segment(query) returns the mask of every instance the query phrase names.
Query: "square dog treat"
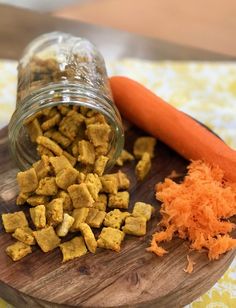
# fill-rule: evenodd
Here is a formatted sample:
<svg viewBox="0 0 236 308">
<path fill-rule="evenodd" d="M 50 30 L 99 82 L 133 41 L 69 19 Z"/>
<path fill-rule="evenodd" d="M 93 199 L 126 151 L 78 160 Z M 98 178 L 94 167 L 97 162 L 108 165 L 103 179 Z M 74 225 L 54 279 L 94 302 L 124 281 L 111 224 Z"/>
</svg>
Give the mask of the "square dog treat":
<svg viewBox="0 0 236 308">
<path fill-rule="evenodd" d="M 55 226 L 62 222 L 63 220 L 63 199 L 59 198 L 55 198 L 57 199 L 53 199 L 46 207 L 46 214 L 47 224 L 51 226 Z"/>
<path fill-rule="evenodd" d="M 37 229 L 44 228 L 46 225 L 46 210 L 44 205 L 39 205 L 37 206 L 29 209 L 30 211 L 30 215 L 33 222 L 33 223 Z"/>
<path fill-rule="evenodd" d="M 3 227 L 4 226 L 6 232 L 9 233 L 14 232 L 17 228 L 26 227 L 28 226 L 28 222 L 25 215 L 23 211 L 21 211 L 17 212 L 4 214 L 2 214 Z"/>
<path fill-rule="evenodd" d="M 49 157 L 53 157 L 54 155 L 54 153 L 52 152 L 47 148 L 42 145 L 38 145 L 36 149 L 37 149 L 37 152 L 40 157 L 45 156 Z"/>
<path fill-rule="evenodd" d="M 33 192 L 37 189 L 38 185 L 38 180 L 35 169 L 33 168 L 31 168 L 23 172 L 18 172 L 17 177 L 17 181 L 21 192 L 26 193 Z"/>
<path fill-rule="evenodd" d="M 87 127 L 86 133 L 88 137 L 88 139 L 92 142 L 95 147 L 101 146 L 104 144 L 109 142 L 109 138 L 111 130 L 110 126 L 107 124 L 103 124 L 98 123 L 94 124 L 89 124 Z"/>
<path fill-rule="evenodd" d="M 98 199 L 98 194 L 102 188 L 102 185 L 100 180 L 97 174 L 89 173 L 86 176 L 85 181 L 84 181 L 87 186 L 89 191 L 91 195 L 95 201 Z"/>
<path fill-rule="evenodd" d="M 118 229 L 120 229 L 121 226 L 124 221 L 125 221 L 126 217 L 130 216 L 130 213 L 126 212 L 122 212 L 118 209 L 116 209 L 107 213 L 106 214 L 104 222 L 103 221 L 104 226 L 110 227 Z"/>
<path fill-rule="evenodd" d="M 57 143 L 50 139 L 44 136 L 39 136 L 36 140 L 37 144 L 40 145 L 41 145 L 46 148 L 54 154 L 58 156 L 62 155 L 63 154 L 63 150 Z"/>
<path fill-rule="evenodd" d="M 62 189 L 67 190 L 68 187 L 77 182 L 78 172 L 77 170 L 71 167 L 72 168 L 68 168 L 61 170 L 58 174 L 57 172 L 56 179 L 56 183 L 58 187 Z"/>
<path fill-rule="evenodd" d="M 55 174 L 57 175 L 60 171 L 64 169 L 71 168 L 72 166 L 68 159 L 64 156 L 62 155 L 58 157 L 50 157 L 49 160 L 53 168 Z"/>
<path fill-rule="evenodd" d="M 76 184 L 72 185 L 68 188 L 68 192 L 72 200 L 72 201 L 74 208 L 88 207 L 92 207 L 94 202 L 94 200 L 91 195 L 86 184 L 84 183 L 80 183 L 82 184 Z"/>
<path fill-rule="evenodd" d="M 56 234 L 52 226 L 36 231 L 33 232 L 35 238 L 37 243 L 43 252 L 48 252 L 56 248 L 60 243 L 60 239 Z"/>
<path fill-rule="evenodd" d="M 100 177 L 100 178 L 102 185 L 102 191 L 107 193 L 116 194 L 118 190 L 118 180 L 116 174 L 107 174 Z"/>
<path fill-rule="evenodd" d="M 79 229 L 79 224 L 85 222 L 89 212 L 89 208 L 87 208 L 83 207 L 85 208 L 81 208 L 75 209 L 73 210 L 72 217 L 74 218 L 74 222 L 70 230 L 72 232 L 78 231 Z"/>
<path fill-rule="evenodd" d="M 86 223 L 90 226 L 94 228 L 100 228 L 104 220 L 106 213 L 105 211 L 101 211 L 97 209 L 93 208 L 90 208 L 89 211 L 88 215 L 86 219 Z"/>
<path fill-rule="evenodd" d="M 86 254 L 87 253 L 87 249 L 85 245 L 83 237 L 75 237 L 71 240 L 60 244 L 60 248 L 63 255 L 63 262 L 65 262 L 82 256 Z"/>
<path fill-rule="evenodd" d="M 90 165 L 94 164 L 95 160 L 95 150 L 93 144 L 88 141 L 84 140 L 78 142 L 78 153 L 79 151 L 78 161 L 86 165 L 86 164 L 90 164 Z"/>
<path fill-rule="evenodd" d="M 63 211 L 65 211 L 69 212 L 73 210 L 73 207 L 71 199 L 68 193 L 62 190 L 60 190 L 56 196 L 56 198 L 60 198 L 63 199 Z"/>
<path fill-rule="evenodd" d="M 151 159 L 152 158 L 154 157 L 154 150 L 156 143 L 156 139 L 152 137 L 139 137 L 141 138 L 137 138 L 134 144 L 134 149 L 133 151 L 136 158 L 142 158 L 142 157 L 145 152 L 149 154 Z"/>
<path fill-rule="evenodd" d="M 48 196 L 38 195 L 33 195 L 27 198 L 27 203 L 31 205 L 32 206 L 43 205 L 41 204 L 46 205 L 48 203 L 49 199 L 49 197 Z"/>
<path fill-rule="evenodd" d="M 30 139 L 33 143 L 35 143 L 38 136 L 44 135 L 43 134 L 41 127 L 37 118 L 34 119 L 30 122 L 27 124 L 27 128 Z"/>
<path fill-rule="evenodd" d="M 97 241 L 97 245 L 102 248 L 114 250 L 114 251 L 119 252 L 121 248 L 121 243 L 123 240 L 125 235 L 124 232 L 120 231 L 120 230 L 109 227 L 104 227 L 101 232 Z"/>
<path fill-rule="evenodd" d="M 30 195 L 30 193 L 26 193 L 20 192 L 18 196 L 17 195 L 16 203 L 17 205 L 21 205 L 25 204 L 27 200 Z"/>
<path fill-rule="evenodd" d="M 135 173 L 137 177 L 138 180 L 143 180 L 149 172 L 151 168 L 151 159 L 149 153 L 144 153 L 141 159 L 137 164 L 135 169 Z"/>
<path fill-rule="evenodd" d="M 33 230 L 31 228 L 27 227 L 22 227 L 24 228 L 17 228 L 13 234 L 12 235 L 14 238 L 21 242 L 25 243 L 27 245 L 35 245 L 35 240 L 33 234 Z"/>
<path fill-rule="evenodd" d="M 59 112 L 57 113 L 47 120 L 45 121 L 41 124 L 41 128 L 43 131 L 47 131 L 55 126 L 60 122 L 61 118 L 61 116 Z"/>
<path fill-rule="evenodd" d="M 97 246 L 97 242 L 93 233 L 89 225 L 85 223 L 81 223 L 79 226 L 79 230 L 80 230 L 83 236 L 87 247 L 90 252 L 95 253 L 96 251 Z"/>
<path fill-rule="evenodd" d="M 35 193 L 39 195 L 52 196 L 56 195 L 58 191 L 58 186 L 57 188 L 55 177 L 45 177 L 40 180 L 38 188 L 36 189 Z"/>
<path fill-rule="evenodd" d="M 95 162 L 94 167 L 94 174 L 95 172 L 98 176 L 102 176 L 106 167 L 107 163 L 109 159 L 107 156 L 102 155 L 98 157 Z"/>
<path fill-rule="evenodd" d="M 142 216 L 140 216 L 134 217 L 130 216 L 126 218 L 125 223 L 125 224 L 122 229 L 126 234 L 129 234 L 139 236 L 144 236 L 146 233 L 146 218 Z"/>
<path fill-rule="evenodd" d="M 97 201 L 94 202 L 93 207 L 94 208 L 95 208 L 101 211 L 106 211 L 107 203 L 107 198 L 106 194 L 99 194 L 98 197 Z"/>
<path fill-rule="evenodd" d="M 145 217 L 145 218 L 147 221 L 151 219 L 151 216 L 154 210 L 154 208 L 149 204 L 142 202 L 136 202 L 133 209 L 132 216 L 140 216 Z"/>
<path fill-rule="evenodd" d="M 116 165 L 121 166 L 123 166 L 125 162 L 134 160 L 134 156 L 132 154 L 125 150 L 122 150 L 122 151 L 116 162 Z"/>
<path fill-rule="evenodd" d="M 38 161 L 33 164 L 33 166 L 37 175 L 38 180 L 40 180 L 45 177 L 50 175 L 50 174 L 52 171 L 51 166 L 49 164 L 49 157 L 45 155 L 42 155 L 41 160 Z"/>
<path fill-rule="evenodd" d="M 129 201 L 129 193 L 126 191 L 122 192 L 118 192 L 117 194 L 111 194 L 109 195 L 108 206 L 111 208 L 117 208 L 124 209 L 128 209 Z"/>
<path fill-rule="evenodd" d="M 44 137 L 45 136 L 53 140 L 64 148 L 66 148 L 71 144 L 71 140 L 68 138 L 62 135 L 59 131 L 53 130 L 48 130 L 48 131 L 44 133 Z"/>
<path fill-rule="evenodd" d="M 118 190 L 120 190 L 129 189 L 130 185 L 130 181 L 126 174 L 121 171 L 118 171 L 116 174 L 118 182 Z"/>
<path fill-rule="evenodd" d="M 17 242 L 7 247 L 6 250 L 7 255 L 14 261 L 17 261 L 21 259 L 32 252 L 31 247 L 31 246 L 19 241 L 17 241 Z"/>
<path fill-rule="evenodd" d="M 107 156 L 108 152 L 109 152 L 109 148 L 110 144 L 108 143 L 104 143 L 104 144 L 95 148 L 95 152 L 97 157 L 101 156 L 102 155 Z"/>
<path fill-rule="evenodd" d="M 74 218 L 68 214 L 66 213 L 64 213 L 63 217 L 63 221 L 57 226 L 56 231 L 56 232 L 59 237 L 63 237 L 67 235 L 70 229 L 74 222 Z"/>
</svg>

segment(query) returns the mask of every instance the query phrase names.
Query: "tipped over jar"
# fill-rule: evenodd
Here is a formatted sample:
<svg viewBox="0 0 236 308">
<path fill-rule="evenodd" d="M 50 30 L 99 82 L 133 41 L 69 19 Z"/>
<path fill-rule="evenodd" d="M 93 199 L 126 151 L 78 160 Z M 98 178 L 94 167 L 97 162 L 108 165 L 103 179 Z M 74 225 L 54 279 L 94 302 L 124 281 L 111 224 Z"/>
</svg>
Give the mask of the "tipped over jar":
<svg viewBox="0 0 236 308">
<path fill-rule="evenodd" d="M 9 138 L 11 151 L 20 169 L 24 170 L 34 163 L 42 154 L 55 156 L 59 153 L 69 157 L 72 156 L 79 164 L 78 142 L 83 141 L 90 143 L 94 150 L 95 160 L 100 154 L 108 157 L 107 168 L 113 166 L 124 145 L 124 134 L 120 115 L 113 101 L 103 57 L 92 43 L 85 39 L 59 32 L 53 32 L 42 35 L 31 42 L 25 50 L 18 66 L 18 80 L 16 108 L 9 124 Z M 61 148 L 58 153 L 47 147 L 44 143 L 49 138 Z M 77 144 L 77 152 L 74 150 Z M 82 153 L 86 156 L 90 154 Z"/>
</svg>

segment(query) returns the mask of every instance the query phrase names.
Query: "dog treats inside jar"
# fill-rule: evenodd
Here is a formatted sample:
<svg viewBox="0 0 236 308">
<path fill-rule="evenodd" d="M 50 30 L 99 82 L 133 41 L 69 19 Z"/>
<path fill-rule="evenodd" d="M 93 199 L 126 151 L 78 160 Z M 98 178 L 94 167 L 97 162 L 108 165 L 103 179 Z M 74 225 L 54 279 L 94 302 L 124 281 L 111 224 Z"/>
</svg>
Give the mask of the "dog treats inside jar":
<svg viewBox="0 0 236 308">
<path fill-rule="evenodd" d="M 85 39 L 76 37 L 63 33 L 53 32 L 41 36 L 33 41 L 26 49 L 19 63 L 18 72 L 18 85 L 16 110 L 12 117 L 9 127 L 9 137 L 12 151 L 20 168 L 25 169 L 44 155 L 50 157 L 63 155 L 69 160 L 71 164 L 85 173 L 91 172 L 96 168 L 102 170 L 113 165 L 122 150 L 124 141 L 121 119 L 118 111 L 113 102 L 103 58 L 94 45 Z"/>
</svg>

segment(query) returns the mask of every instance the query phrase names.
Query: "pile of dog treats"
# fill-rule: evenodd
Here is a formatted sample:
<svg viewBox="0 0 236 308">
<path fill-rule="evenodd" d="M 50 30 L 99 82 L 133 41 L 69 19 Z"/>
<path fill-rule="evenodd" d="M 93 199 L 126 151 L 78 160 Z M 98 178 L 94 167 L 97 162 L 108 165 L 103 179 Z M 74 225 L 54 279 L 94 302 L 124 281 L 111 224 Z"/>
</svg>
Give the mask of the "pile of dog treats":
<svg viewBox="0 0 236 308">
<path fill-rule="evenodd" d="M 34 163 L 30 169 L 18 173 L 17 178 L 20 191 L 16 201 L 19 207 L 26 204 L 29 210 L 29 222 L 23 211 L 1 214 L 5 231 L 9 233 L 18 241 L 6 248 L 6 253 L 15 261 L 19 260 L 28 254 L 32 252 L 32 245 L 38 245 L 43 252 L 48 252 L 59 246 L 63 255 L 63 262 L 82 256 L 89 251 L 95 254 L 97 247 L 113 250 L 119 252 L 121 248 L 121 244 L 126 234 L 141 236 L 146 234 L 147 221 L 151 218 L 153 207 L 143 202 L 135 202 L 132 212 L 128 212 L 129 204 L 129 191 L 130 181 L 126 174 L 120 171 L 109 174 L 104 174 L 109 158 L 109 150 L 111 135 L 111 128 L 102 114 L 84 107 L 76 107 L 64 105 L 43 110 L 27 120 L 26 124 L 30 139 L 36 145 L 40 160 Z M 142 180 L 148 173 L 151 167 L 151 159 L 154 155 L 155 139 L 151 137 L 141 137 L 136 140 L 134 146 L 134 156 L 124 149 L 117 161 L 117 165 L 121 166 L 128 161 L 139 159 L 135 169 L 138 180 Z M 65 240 L 69 232 L 75 235 L 71 240 Z M 94 229 L 99 229 L 99 235 L 95 238 Z"/>
</svg>

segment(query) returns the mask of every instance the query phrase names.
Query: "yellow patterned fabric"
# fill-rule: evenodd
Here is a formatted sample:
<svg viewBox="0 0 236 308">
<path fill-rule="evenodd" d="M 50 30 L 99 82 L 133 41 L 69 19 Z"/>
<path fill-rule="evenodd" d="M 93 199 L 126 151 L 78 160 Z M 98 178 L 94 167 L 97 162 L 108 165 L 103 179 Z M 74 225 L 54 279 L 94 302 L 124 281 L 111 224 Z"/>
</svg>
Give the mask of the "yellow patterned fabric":
<svg viewBox="0 0 236 308">
<path fill-rule="evenodd" d="M 162 97 L 173 105 L 194 117 L 208 126 L 224 139 L 232 148 L 236 149 L 236 63 L 224 63 L 220 62 L 216 63 L 202 62 L 181 62 L 165 61 L 159 62 L 143 61 L 135 59 L 124 59 L 117 61 L 107 62 L 109 75 L 123 75 L 134 79 L 142 83 L 158 95 Z M 236 307 L 236 258 L 228 270 L 220 280 L 216 283 L 212 289 L 189 305 L 185 308 L 232 308 Z M 14 109 L 16 85 L 16 63 L 2 60 L 0 63 L 0 72 L 2 77 L 0 83 L 0 127 L 7 124 Z M 0 308 L 10 307 L 5 302 L 0 299 Z"/>
</svg>

